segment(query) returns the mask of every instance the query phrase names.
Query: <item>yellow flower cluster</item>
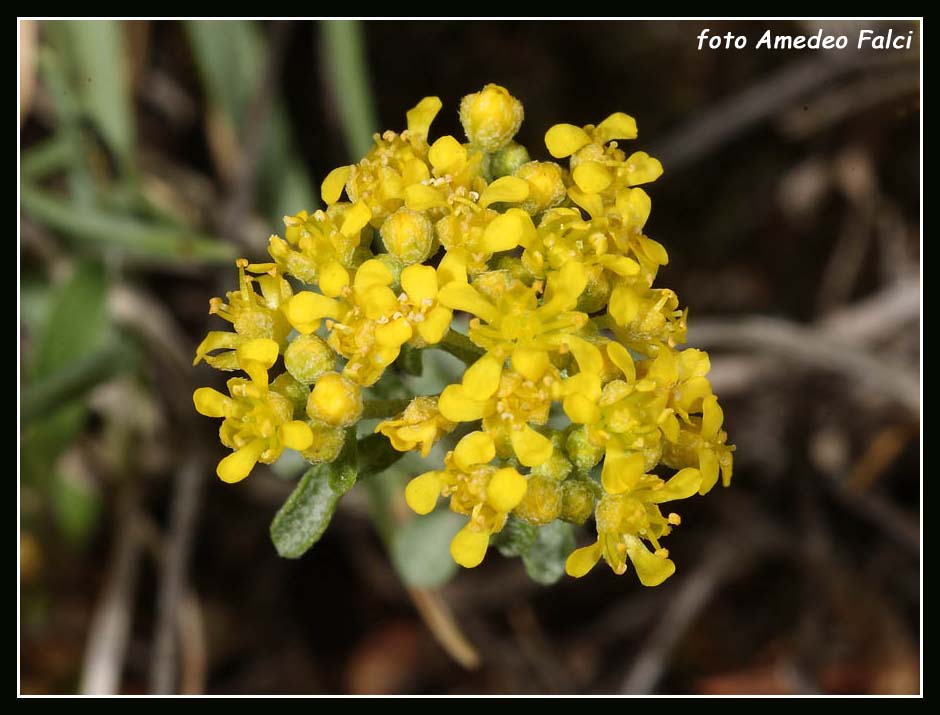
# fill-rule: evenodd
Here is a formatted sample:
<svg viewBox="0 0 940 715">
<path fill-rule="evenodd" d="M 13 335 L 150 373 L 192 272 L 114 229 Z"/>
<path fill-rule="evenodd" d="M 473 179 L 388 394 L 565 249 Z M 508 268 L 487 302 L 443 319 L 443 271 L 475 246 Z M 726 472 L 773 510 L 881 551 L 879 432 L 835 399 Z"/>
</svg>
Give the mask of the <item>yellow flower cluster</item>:
<svg viewBox="0 0 940 715">
<path fill-rule="evenodd" d="M 526 148 L 512 141 L 523 119 L 523 105 L 503 87 L 489 85 L 462 100 L 459 115 L 468 141 L 446 135 L 430 141 L 429 130 L 442 102 L 429 96 L 407 113 L 407 130 L 376 135 L 374 146 L 358 164 L 334 169 L 320 186 L 326 209 L 285 218 L 285 236 L 269 238 L 270 264 L 238 263 L 240 288 L 210 302 L 210 311 L 232 323 L 235 332 L 212 331 L 197 349 L 196 360 L 249 375 L 229 380 L 229 397 L 204 387 L 193 396 L 199 413 L 224 418 L 220 440 L 235 451 L 218 464 L 218 476 L 231 483 L 246 477 L 256 462 L 272 463 L 285 447 L 300 451 L 309 461 L 333 461 L 342 449 L 344 433 L 363 415 L 363 391 L 379 384 L 404 349 L 442 348 L 464 358 L 468 365 L 459 383 L 443 386 L 439 394 L 416 396 L 402 413 L 388 416 L 376 428 L 396 450 L 428 452 L 463 422 L 471 428 L 445 456 L 443 468 L 416 476 L 406 488 L 405 500 L 419 515 L 432 511 L 442 495 L 452 510 L 470 517 L 450 546 L 455 561 L 469 568 L 482 562 L 492 535 L 501 531 L 510 516 L 538 526 L 559 519 L 582 524 L 593 512 L 598 534 L 595 544 L 575 550 L 566 561 L 567 573 L 580 578 L 602 557 L 620 575 L 631 561 L 643 585 L 658 585 L 676 570 L 660 540 L 681 522 L 677 513 L 662 514 L 659 505 L 710 491 L 720 477 L 730 483 L 733 447 L 726 444 L 722 411 L 707 379 L 710 359 L 700 350 L 678 348 L 686 334 L 686 315 L 673 291 L 653 286 L 658 269 L 669 261 L 664 247 L 644 233 L 652 202 L 642 187 L 662 174 L 661 162 L 641 151 L 626 153 L 620 142 L 637 138 L 636 122 L 626 114 L 614 113 L 595 126 L 553 125 L 544 136 L 549 155 L 566 163 L 531 160 Z M 466 334 L 455 330 L 455 313 L 471 316 Z M 268 373 L 282 357 L 283 373 L 269 383 Z M 652 473 L 661 466 L 678 471 L 667 480 Z M 286 275 L 305 285 L 294 291 Z"/>
</svg>

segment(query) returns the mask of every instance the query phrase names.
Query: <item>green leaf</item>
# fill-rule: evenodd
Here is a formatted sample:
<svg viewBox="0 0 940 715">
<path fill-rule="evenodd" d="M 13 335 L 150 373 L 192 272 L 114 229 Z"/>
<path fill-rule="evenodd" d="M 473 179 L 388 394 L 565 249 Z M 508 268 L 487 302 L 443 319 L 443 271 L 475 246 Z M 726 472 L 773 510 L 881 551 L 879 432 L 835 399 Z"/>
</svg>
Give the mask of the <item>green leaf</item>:
<svg viewBox="0 0 940 715">
<path fill-rule="evenodd" d="M 113 251 L 130 256 L 157 262 L 190 264 L 201 263 L 225 263 L 234 259 L 235 251 L 231 245 L 178 227 L 157 225 L 139 221 L 133 217 L 106 212 L 87 205 L 80 205 L 23 183 L 21 187 L 21 206 L 23 211 L 39 222 L 66 235 L 83 242 L 101 252 Z"/>
<path fill-rule="evenodd" d="M 387 437 L 381 434 L 373 434 L 358 440 L 359 476 L 364 477 L 384 471 L 401 459 L 404 453 L 398 451 L 393 448 Z"/>
<path fill-rule="evenodd" d="M 550 585 L 556 582 L 565 572 L 565 562 L 568 556 L 575 547 L 574 529 L 570 524 L 558 520 L 539 529 L 531 548 L 523 556 L 523 561 L 527 572 L 533 580 L 543 585 Z"/>
<path fill-rule="evenodd" d="M 315 465 L 306 472 L 293 492 L 275 516 L 270 528 L 271 538 L 280 556 L 287 558 L 298 558 L 308 551 L 322 536 L 329 524 L 340 500 L 354 485 L 357 477 L 355 440 L 348 438 L 346 449 L 334 463 Z"/>
<path fill-rule="evenodd" d="M 441 508 L 427 515 L 411 519 L 394 531 L 391 546 L 391 555 L 394 567 L 406 584 L 418 587 L 435 587 L 447 582 L 456 573 L 457 566 L 450 554 L 449 545 L 451 540 L 464 524 L 466 518 Z"/>
<path fill-rule="evenodd" d="M 53 37 L 61 39 L 63 58 L 72 75 L 70 79 L 79 96 L 82 111 L 94 124 L 107 144 L 120 159 L 125 168 L 131 167 L 135 153 L 135 130 L 130 81 L 123 28 L 118 21 L 65 21 L 52 23 Z"/>
<path fill-rule="evenodd" d="M 107 305 L 107 283 L 103 266 L 95 261 L 78 264 L 71 277 L 56 290 L 53 296 L 47 320 L 39 338 L 32 374 L 34 378 L 46 377 L 74 363 L 76 359 L 84 357 L 102 348 L 107 341 L 110 333 Z"/>
<path fill-rule="evenodd" d="M 73 200 L 86 206 L 94 200 L 94 183 L 86 163 L 84 134 L 82 126 L 82 113 L 76 93 L 67 75 L 62 56 L 53 47 L 42 46 L 39 56 L 39 69 L 43 84 L 47 89 L 55 111 L 57 128 L 54 141 L 61 142 L 64 166 L 68 171 L 68 186 Z M 20 164 L 23 179 L 38 175 L 35 158 Z M 46 32 L 56 38 L 55 28 L 61 27 L 61 23 L 49 23 Z M 49 168 L 48 156 L 44 157 L 40 151 L 39 169 Z M 64 39 L 56 43 L 64 45 Z"/>
<path fill-rule="evenodd" d="M 501 554 L 506 557 L 516 557 L 525 554 L 532 546 L 536 539 L 538 528 L 511 515 L 502 530 L 492 538 L 492 545 L 496 546 Z"/>
</svg>

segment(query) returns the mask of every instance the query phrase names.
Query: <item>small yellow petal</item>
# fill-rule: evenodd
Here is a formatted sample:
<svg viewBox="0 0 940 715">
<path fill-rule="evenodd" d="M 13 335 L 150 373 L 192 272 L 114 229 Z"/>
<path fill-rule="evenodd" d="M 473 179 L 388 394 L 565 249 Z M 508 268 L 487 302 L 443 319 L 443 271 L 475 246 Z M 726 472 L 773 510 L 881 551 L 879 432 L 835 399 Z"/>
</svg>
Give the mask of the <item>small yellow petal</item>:
<svg viewBox="0 0 940 715">
<path fill-rule="evenodd" d="M 234 349 L 243 338 L 236 333 L 225 331 L 210 331 L 205 338 L 196 349 L 196 356 L 193 363 L 194 367 L 211 352 L 220 349 Z"/>
<path fill-rule="evenodd" d="M 640 246 L 644 254 L 651 260 L 658 265 L 667 265 L 669 260 L 667 251 L 662 245 L 656 241 L 645 236 L 640 236 L 639 240 Z"/>
<path fill-rule="evenodd" d="M 661 176 L 663 172 L 662 162 L 643 151 L 633 153 L 627 158 L 626 162 L 628 185 L 634 186 L 651 182 L 655 180 Z"/>
<path fill-rule="evenodd" d="M 372 217 L 372 212 L 368 205 L 363 201 L 359 201 L 352 206 L 347 212 L 340 230 L 343 235 L 349 237 L 356 235 L 368 224 Z"/>
<path fill-rule="evenodd" d="M 467 150 L 452 136 L 447 135 L 436 140 L 429 150 L 428 158 L 437 176 L 454 175 L 459 173 L 467 163 Z"/>
<path fill-rule="evenodd" d="M 193 398 L 195 409 L 201 414 L 208 417 L 226 417 L 232 404 L 231 398 L 211 388 L 203 387 L 198 389 L 193 393 Z"/>
<path fill-rule="evenodd" d="M 652 491 L 645 500 L 655 504 L 688 498 L 698 492 L 702 481 L 702 475 L 699 469 L 691 468 L 685 468 L 676 473 L 673 477 L 663 484 L 662 488 Z"/>
<path fill-rule="evenodd" d="M 523 225 L 517 216 L 507 213 L 499 216 L 489 223 L 484 232 L 482 244 L 485 250 L 491 253 L 510 250 L 518 246 L 523 235 Z"/>
<path fill-rule="evenodd" d="M 239 346 L 236 351 L 240 364 L 243 365 L 249 361 L 258 363 L 267 369 L 273 366 L 277 359 L 279 354 L 279 345 L 273 340 L 260 338 L 247 341 Z"/>
<path fill-rule="evenodd" d="M 483 561 L 489 542 L 489 534 L 472 530 L 468 524 L 454 536 L 450 546 L 451 555 L 455 562 L 466 568 L 473 568 L 477 566 Z"/>
<path fill-rule="evenodd" d="M 480 196 L 478 203 L 485 208 L 494 203 L 501 202 L 517 203 L 525 200 L 529 194 L 529 185 L 527 181 L 513 176 L 504 176 L 489 184 Z"/>
<path fill-rule="evenodd" d="M 551 155 L 556 158 L 563 158 L 569 156 L 587 144 L 591 142 L 591 138 L 582 128 L 569 124 L 556 124 L 547 131 L 545 137 L 545 143 Z"/>
<path fill-rule="evenodd" d="M 484 415 L 486 405 L 485 401 L 472 399 L 468 397 L 462 384 L 448 385 L 442 392 L 439 401 L 439 412 L 447 419 L 454 422 L 468 422 L 481 419 Z"/>
<path fill-rule="evenodd" d="M 491 477 L 486 489 L 486 501 L 493 509 L 499 512 L 509 512 L 519 504 L 527 491 L 528 483 L 525 477 L 512 468 L 503 468 L 495 472 Z"/>
<path fill-rule="evenodd" d="M 335 319 L 339 317 L 339 304 L 334 300 L 323 295 L 309 291 L 302 291 L 292 297 L 286 308 L 286 316 L 293 327 L 303 334 L 313 333 L 319 326 L 320 320 L 327 317 Z"/>
<path fill-rule="evenodd" d="M 599 541 L 588 546 L 577 549 L 568 556 L 565 566 L 566 573 L 570 576 L 576 578 L 580 578 L 584 576 L 594 567 L 601 557 L 602 549 Z"/>
<path fill-rule="evenodd" d="M 621 371 L 624 375 L 628 383 L 633 383 L 636 379 L 636 370 L 634 361 L 627 348 L 617 342 L 611 342 L 607 344 L 607 353 L 610 359 Z"/>
<path fill-rule="evenodd" d="M 615 273 L 621 276 L 632 276 L 637 275 L 640 271 L 640 266 L 636 261 L 626 256 L 609 254 L 605 254 L 597 258 L 598 263 Z"/>
<path fill-rule="evenodd" d="M 221 480 L 228 483 L 236 483 L 247 477 L 266 448 L 266 440 L 257 439 L 227 456 L 218 463 L 216 471 Z"/>
<path fill-rule="evenodd" d="M 560 270 L 551 272 L 548 277 L 547 301 L 539 309 L 539 314 L 546 316 L 574 309 L 581 294 L 587 286 L 587 270 L 582 262 L 574 260 L 569 260 L 562 266 Z"/>
<path fill-rule="evenodd" d="M 440 472 L 430 471 L 411 479 L 405 489 L 405 496 L 406 502 L 411 509 L 418 514 L 422 515 L 430 513 L 435 507 L 443 485 Z"/>
<path fill-rule="evenodd" d="M 477 431 L 464 436 L 457 444 L 453 453 L 454 459 L 458 467 L 467 472 L 475 465 L 489 463 L 495 456 L 495 444 L 492 437 L 488 433 Z"/>
<path fill-rule="evenodd" d="M 465 251 L 461 249 L 448 250 L 443 256 L 437 269 L 438 275 L 439 286 L 443 286 L 451 282 L 467 283 L 467 257 Z"/>
<path fill-rule="evenodd" d="M 405 189 L 405 204 L 407 208 L 419 212 L 423 212 L 435 208 L 446 206 L 446 199 L 444 194 L 440 190 L 424 184 L 412 184 Z"/>
<path fill-rule="evenodd" d="M 646 223 L 651 212 L 651 200 L 647 193 L 641 188 L 627 188 L 618 193 L 615 205 L 625 223 L 636 230 L 641 230 Z"/>
<path fill-rule="evenodd" d="M 310 427 L 305 422 L 298 420 L 294 420 L 281 425 L 279 429 L 279 434 L 281 442 L 285 447 L 299 451 L 307 450 L 313 443 L 313 433 Z"/>
<path fill-rule="evenodd" d="M 675 413 L 671 408 L 663 411 L 658 420 L 658 423 L 663 434 L 668 441 L 675 443 L 679 440 L 680 426 Z"/>
<path fill-rule="evenodd" d="M 406 113 L 408 132 L 414 135 L 426 139 L 431 124 L 439 112 L 442 106 L 441 100 L 436 95 L 424 98 L 414 107 Z"/>
<path fill-rule="evenodd" d="M 336 203 L 339 199 L 350 174 L 352 166 L 343 166 L 334 169 L 326 176 L 321 185 L 321 198 L 328 206 Z"/>
<path fill-rule="evenodd" d="M 511 357 L 511 364 L 514 370 L 530 381 L 538 381 L 543 376 L 549 365 L 550 361 L 548 351 L 530 347 L 518 346 L 513 351 Z"/>
<path fill-rule="evenodd" d="M 318 284 L 321 291 L 324 295 L 334 298 L 340 295 L 344 288 L 348 286 L 350 282 L 348 273 L 344 267 L 338 261 L 333 261 L 321 269 L 318 279 Z"/>
<path fill-rule="evenodd" d="M 645 460 L 642 453 L 627 454 L 614 448 L 608 448 L 602 471 L 602 483 L 605 490 L 611 494 L 618 494 L 630 491 L 639 481 L 645 471 Z"/>
<path fill-rule="evenodd" d="M 642 586 L 653 587 L 660 585 L 675 572 L 675 565 L 670 559 L 661 557 L 651 553 L 637 536 L 625 535 L 624 540 L 626 544 L 627 553 L 636 571 Z"/>
<path fill-rule="evenodd" d="M 498 322 L 501 316 L 497 308 L 473 287 L 468 284 L 456 281 L 452 281 L 441 288 L 438 295 L 438 299 L 440 303 L 454 310 L 461 310 L 476 315 L 489 323 Z"/>
<path fill-rule="evenodd" d="M 723 411 L 718 402 L 718 398 L 714 395 L 710 395 L 703 399 L 703 408 L 702 430 L 701 432 L 703 439 L 710 440 L 716 438 L 723 423 Z"/>
<path fill-rule="evenodd" d="M 602 392 L 601 387 L 601 378 L 599 374 L 586 372 L 580 372 L 563 381 L 563 394 L 568 395 L 579 394 L 594 402 L 600 398 Z"/>
<path fill-rule="evenodd" d="M 485 400 L 495 393 L 498 388 L 503 366 L 503 360 L 497 358 L 491 354 L 486 354 L 469 367 L 463 376 L 462 383 L 467 395 L 477 400 Z"/>
<path fill-rule="evenodd" d="M 601 411 L 597 404 L 582 394 L 577 393 L 567 395 L 564 399 L 563 404 L 564 410 L 572 422 L 580 424 L 590 425 L 595 423 L 601 418 Z"/>
<path fill-rule="evenodd" d="M 416 157 L 409 160 L 404 161 L 401 169 L 402 177 L 405 186 L 420 183 L 430 178 L 430 174 L 427 166 L 424 161 Z"/>
<path fill-rule="evenodd" d="M 510 439 L 513 449 L 521 464 L 530 467 L 536 467 L 546 462 L 552 456 L 553 448 L 551 440 L 526 425 L 519 429 L 510 430 Z"/>
<path fill-rule="evenodd" d="M 603 165 L 597 162 L 591 161 L 583 161 L 576 166 L 572 173 L 572 177 L 579 188 L 583 191 L 589 194 L 595 194 L 601 192 L 611 184 L 612 178 L 610 171 Z"/>
<path fill-rule="evenodd" d="M 629 324 L 638 316 L 641 305 L 640 297 L 635 290 L 628 286 L 617 286 L 612 292 L 608 304 L 608 314 L 612 316 L 618 325 L 625 326 Z"/>
<path fill-rule="evenodd" d="M 583 209 L 593 218 L 601 218 L 604 214 L 604 205 L 603 200 L 599 194 L 585 192 L 576 186 L 572 186 L 567 191 L 570 200 Z"/>
<path fill-rule="evenodd" d="M 386 318 L 398 311 L 401 306 L 395 294 L 388 286 L 380 285 L 372 285 L 363 290 L 357 292 L 357 302 L 368 319 L 378 321 Z"/>
<path fill-rule="evenodd" d="M 356 272 L 354 280 L 354 289 L 358 291 L 364 291 L 373 286 L 387 286 L 393 283 L 393 277 L 389 269 L 384 262 L 374 259 L 370 259 L 361 264 Z"/>
<path fill-rule="evenodd" d="M 420 304 L 426 299 L 432 300 L 436 298 L 438 290 L 438 282 L 437 273 L 433 267 L 424 265 L 412 265 L 405 268 L 401 274 L 401 286 L 411 301 L 415 304 Z"/>
<path fill-rule="evenodd" d="M 417 324 L 417 331 L 420 336 L 427 344 L 432 345 L 440 342 L 448 331 L 450 327 L 453 315 L 451 310 L 442 306 L 436 306 L 425 315 L 425 319 Z"/>
<path fill-rule="evenodd" d="M 623 139 L 630 140 L 635 139 L 638 135 L 636 122 L 634 118 L 622 112 L 617 112 L 609 116 L 605 119 L 595 128 L 594 135 L 594 141 L 598 143 L 603 144 L 615 139 Z"/>
<path fill-rule="evenodd" d="M 704 448 L 699 451 L 699 469 L 701 473 L 701 481 L 698 491 L 700 495 L 706 494 L 714 487 L 718 480 L 719 474 L 719 462 L 717 457 L 711 449 Z"/>
<path fill-rule="evenodd" d="M 399 318 L 388 323 L 377 325 L 375 332 L 376 343 L 384 347 L 399 347 L 412 338 L 413 332 L 411 324 L 404 318 Z"/>
<path fill-rule="evenodd" d="M 577 361 L 580 371 L 584 373 L 598 375 L 603 369 L 603 359 L 598 348 L 593 344 L 582 338 L 575 336 L 566 336 L 565 342 Z"/>
</svg>

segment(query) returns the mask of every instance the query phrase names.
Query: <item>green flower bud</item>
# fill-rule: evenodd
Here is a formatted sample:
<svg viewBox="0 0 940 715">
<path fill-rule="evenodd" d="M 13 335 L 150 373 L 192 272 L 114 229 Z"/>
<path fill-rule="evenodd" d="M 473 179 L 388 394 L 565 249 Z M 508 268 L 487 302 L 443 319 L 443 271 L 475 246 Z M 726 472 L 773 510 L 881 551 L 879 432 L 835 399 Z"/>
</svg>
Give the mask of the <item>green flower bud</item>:
<svg viewBox="0 0 940 715">
<path fill-rule="evenodd" d="M 529 153 L 523 145 L 511 141 L 508 145 L 491 155 L 489 167 L 490 175 L 494 179 L 515 174 L 518 169 L 530 161 Z"/>
<path fill-rule="evenodd" d="M 585 479 L 568 479 L 562 485 L 562 504 L 561 519 L 579 525 L 584 523 L 594 511 L 596 500 L 594 490 Z"/>
<path fill-rule="evenodd" d="M 407 208 L 403 207 L 388 217 L 382 225 L 380 232 L 384 244 L 389 253 L 397 257 L 405 265 L 422 262 L 430 256 L 434 242 L 434 231 L 432 223 L 422 214 Z"/>
<path fill-rule="evenodd" d="M 289 374 L 297 381 L 306 385 L 313 384 L 321 375 L 335 370 L 336 355 L 325 341 L 313 334 L 297 336 L 288 346 L 284 354 L 284 363 Z"/>
<path fill-rule="evenodd" d="M 569 433 L 565 444 L 568 457 L 578 471 L 588 472 L 601 460 L 605 450 L 589 441 L 586 430 L 582 425 L 572 429 Z"/>
<path fill-rule="evenodd" d="M 516 507 L 513 512 L 519 518 L 531 524 L 542 525 L 550 523 L 560 516 L 562 509 L 562 492 L 561 485 L 556 481 L 548 477 L 540 475 L 533 475 L 529 477 L 527 490 L 522 500 Z"/>
</svg>

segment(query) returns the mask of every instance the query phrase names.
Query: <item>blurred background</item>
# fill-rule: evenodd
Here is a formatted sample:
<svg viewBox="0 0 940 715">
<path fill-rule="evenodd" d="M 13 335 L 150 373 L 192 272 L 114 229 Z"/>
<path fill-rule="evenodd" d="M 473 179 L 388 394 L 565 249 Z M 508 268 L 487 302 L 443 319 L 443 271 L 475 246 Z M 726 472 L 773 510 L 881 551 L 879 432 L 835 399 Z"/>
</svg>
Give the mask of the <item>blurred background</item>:
<svg viewBox="0 0 940 715">
<path fill-rule="evenodd" d="M 914 693 L 919 691 L 920 565 L 920 41 L 917 23 L 719 22 L 21 22 L 20 32 L 20 686 L 23 693 Z M 671 260 L 656 283 L 675 289 L 690 310 L 689 344 L 711 350 L 714 387 L 725 408 L 726 428 L 738 447 L 733 487 L 682 504 L 683 526 L 668 541 L 678 574 L 654 590 L 603 569 L 546 587 L 529 580 L 519 560 L 492 555 L 473 572 L 431 564 L 431 575 L 394 556 L 401 538 L 414 539 L 398 489 L 356 489 L 345 497 L 324 539 L 300 561 L 280 560 L 269 539 L 269 521 L 292 488 L 297 471 L 262 469 L 234 488 L 212 474 L 222 452 L 214 422 L 194 414 L 190 394 L 196 385 L 222 385 L 222 375 L 190 360 L 209 326 L 208 298 L 235 286 L 234 257 L 263 259 L 267 236 L 282 229 L 281 216 L 318 207 L 318 184 L 332 167 L 356 160 L 379 128 L 403 129 L 405 111 L 426 95 L 439 95 L 445 105 L 431 132 L 459 134 L 458 99 L 490 82 L 503 84 L 526 105 L 520 140 L 540 159 L 544 131 L 555 122 L 586 124 L 623 110 L 639 120 L 639 147 L 662 159 L 666 174 L 649 188 L 654 204 L 647 232 L 667 247 Z M 847 51 L 696 50 L 703 26 L 756 39 L 764 32 L 848 34 Z M 857 51 L 853 41 L 861 27 L 915 34 L 914 50 Z"/>
</svg>

